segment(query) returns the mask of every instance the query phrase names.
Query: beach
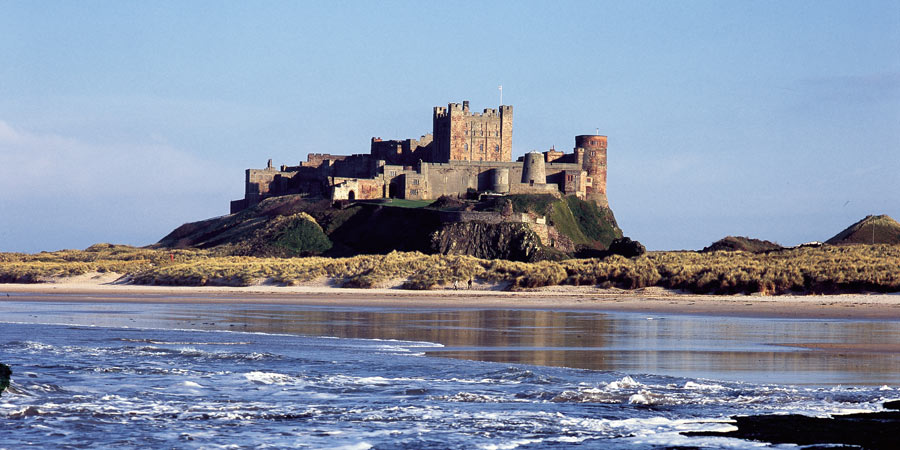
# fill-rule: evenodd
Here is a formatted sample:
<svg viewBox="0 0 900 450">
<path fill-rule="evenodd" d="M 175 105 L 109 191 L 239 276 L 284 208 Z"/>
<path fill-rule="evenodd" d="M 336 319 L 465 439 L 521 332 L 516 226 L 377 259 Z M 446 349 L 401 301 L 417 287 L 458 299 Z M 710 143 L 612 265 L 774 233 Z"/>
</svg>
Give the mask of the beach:
<svg viewBox="0 0 900 450">
<path fill-rule="evenodd" d="M 471 290 L 462 284 L 458 289 L 411 290 L 399 289 L 400 281 L 389 283 L 384 287 L 367 289 L 335 287 L 324 279 L 298 286 L 260 285 L 241 287 L 219 286 L 153 286 L 122 283 L 118 274 L 100 274 L 94 273 L 37 284 L 0 284 L 0 297 L 10 293 L 19 301 L 142 302 L 181 303 L 257 303 L 320 306 L 369 306 L 415 308 L 448 307 L 452 308 L 539 309 L 651 312 L 670 314 L 692 314 L 734 317 L 753 317 L 831 319 L 900 320 L 900 294 L 781 295 L 777 296 L 747 295 L 698 295 L 654 287 L 632 290 L 606 289 L 584 286 L 555 286 L 519 291 L 505 291 L 499 286 L 476 283 Z"/>
</svg>

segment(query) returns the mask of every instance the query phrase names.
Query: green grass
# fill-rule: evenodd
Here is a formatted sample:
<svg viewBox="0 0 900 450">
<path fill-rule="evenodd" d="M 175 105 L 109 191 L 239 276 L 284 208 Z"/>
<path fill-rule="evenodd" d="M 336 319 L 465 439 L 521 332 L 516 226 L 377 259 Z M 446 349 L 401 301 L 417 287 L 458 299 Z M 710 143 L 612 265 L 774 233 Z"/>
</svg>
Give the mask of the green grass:
<svg viewBox="0 0 900 450">
<path fill-rule="evenodd" d="M 571 238 L 575 244 L 589 245 L 594 242 L 585 235 L 578 221 L 569 207 L 567 202 L 562 201 L 558 201 L 550 204 L 548 218 L 551 224 L 561 233 Z"/>
<path fill-rule="evenodd" d="M 604 247 L 608 247 L 611 242 L 615 239 L 623 237 L 621 230 L 618 227 L 612 212 L 609 208 L 604 208 L 591 201 L 585 201 L 573 196 L 569 196 L 565 199 L 567 205 L 571 212 L 583 235 L 592 241 L 598 243 Z"/>
<path fill-rule="evenodd" d="M 385 203 L 384 206 L 389 206 L 405 208 L 423 208 L 429 205 L 435 201 L 433 200 L 416 200 L 398 199 L 394 198 L 396 199 L 392 199 L 390 203 Z"/>
</svg>

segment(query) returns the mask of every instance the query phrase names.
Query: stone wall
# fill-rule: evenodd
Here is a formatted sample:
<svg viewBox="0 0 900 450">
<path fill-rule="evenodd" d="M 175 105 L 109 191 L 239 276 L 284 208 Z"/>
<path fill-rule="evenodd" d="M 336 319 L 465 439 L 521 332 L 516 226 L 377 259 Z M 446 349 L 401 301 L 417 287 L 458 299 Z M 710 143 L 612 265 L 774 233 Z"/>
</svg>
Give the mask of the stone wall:
<svg viewBox="0 0 900 450">
<path fill-rule="evenodd" d="M 462 105 L 455 103 L 448 104 L 447 108 L 439 107 L 434 108 L 433 121 L 434 142 L 431 162 L 466 161 L 507 161 L 511 160 L 512 124 L 512 106 L 502 106 L 498 109 L 484 109 L 482 113 L 470 113 L 468 101 L 464 101 Z"/>
<path fill-rule="evenodd" d="M 587 182 L 586 198 L 595 201 L 599 206 L 608 207 L 608 202 L 606 192 L 607 158 L 607 137 L 599 135 L 579 135 L 575 137 L 575 143 L 576 149 L 583 149 L 583 162 L 582 167 L 591 181 Z"/>
<path fill-rule="evenodd" d="M 333 181 L 331 200 L 352 200 L 379 199 L 384 197 L 384 184 L 382 180 L 374 179 L 340 178 L 336 177 Z"/>
</svg>

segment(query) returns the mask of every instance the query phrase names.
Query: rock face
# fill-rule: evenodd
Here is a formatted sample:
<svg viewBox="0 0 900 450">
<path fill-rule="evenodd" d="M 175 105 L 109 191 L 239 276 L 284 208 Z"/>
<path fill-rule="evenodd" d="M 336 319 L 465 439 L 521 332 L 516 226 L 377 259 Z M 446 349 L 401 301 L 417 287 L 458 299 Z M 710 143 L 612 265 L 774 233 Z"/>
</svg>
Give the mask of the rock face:
<svg viewBox="0 0 900 450">
<path fill-rule="evenodd" d="M 524 223 L 503 223 L 493 224 L 478 222 L 466 222 L 445 224 L 431 236 L 432 250 L 436 253 L 448 255 L 468 255 L 486 259 L 502 259 L 522 261 L 534 261 L 542 258 L 542 246 L 539 236 Z"/>
<path fill-rule="evenodd" d="M 12 375 L 12 371 L 9 366 L 4 364 L 0 363 L 0 396 L 4 390 L 9 387 L 11 375 Z"/>
<path fill-rule="evenodd" d="M 874 216 L 870 215 L 842 231 L 825 242 L 828 244 L 892 244 L 890 245 L 900 244 L 900 223 L 886 215 L 882 215 Z"/>
<path fill-rule="evenodd" d="M 161 240 L 158 246 L 181 248 L 185 247 L 208 248 L 218 247 L 227 254 L 238 255 L 272 257 L 284 257 L 316 255 L 329 250 L 333 245 L 314 218 L 302 211 L 298 213 L 267 216 L 247 214 L 230 216 L 182 225 Z"/>
<path fill-rule="evenodd" d="M 608 253 L 620 255 L 627 258 L 637 257 L 645 253 L 646 251 L 645 247 L 640 242 L 632 240 L 628 237 L 624 237 L 613 240 L 608 249 Z"/>
<path fill-rule="evenodd" d="M 838 445 L 860 446 L 865 449 L 897 449 L 898 435 L 900 428 L 900 411 L 895 410 L 879 412 L 837 415 L 830 418 L 810 417 L 796 414 L 784 415 L 732 416 L 738 429 L 734 431 L 724 432 L 688 432 L 683 434 L 690 436 L 718 436 L 760 441 L 777 444 L 788 443 L 800 445 L 809 445 L 822 444 L 831 446 Z M 885 402 L 885 409 L 900 409 L 900 402 Z"/>
<path fill-rule="evenodd" d="M 581 248 L 600 249 L 622 236 L 611 210 L 574 197 L 561 198 L 544 195 L 514 195 L 469 201 L 442 197 L 426 207 L 407 207 L 389 202 L 349 202 L 337 208 L 329 202 L 311 202 L 299 196 L 286 195 L 270 198 L 237 213 L 183 225 L 152 246 L 158 248 L 203 248 L 224 255 L 279 257 L 315 255 L 342 257 L 360 254 L 384 254 L 394 251 L 417 251 L 426 253 L 465 254 L 482 258 L 533 261 L 546 258 L 561 259 Z"/>
</svg>

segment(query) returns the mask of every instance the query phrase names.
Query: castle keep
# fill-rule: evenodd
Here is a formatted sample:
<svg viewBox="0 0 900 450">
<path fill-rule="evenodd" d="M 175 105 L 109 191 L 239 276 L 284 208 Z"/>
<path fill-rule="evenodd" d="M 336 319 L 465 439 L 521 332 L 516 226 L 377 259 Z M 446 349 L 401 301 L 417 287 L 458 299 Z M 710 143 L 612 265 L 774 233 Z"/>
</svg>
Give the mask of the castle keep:
<svg viewBox="0 0 900 450">
<path fill-rule="evenodd" d="M 369 154 L 340 155 L 322 154 L 308 154 L 307 161 L 295 166 L 273 167 L 271 159 L 265 169 L 246 169 L 245 198 L 231 202 L 231 212 L 235 213 L 272 196 L 294 194 L 334 200 L 351 200 L 397 198 L 416 200 L 437 198 L 443 195 L 463 196 L 471 192 L 506 194 L 545 193 L 559 196 L 572 195 L 606 207 L 606 169 L 607 137 L 598 135 L 580 135 L 575 137 L 575 146 L 571 154 L 551 149 L 541 153 L 534 151 L 512 162 L 512 131 L 513 107 L 507 105 L 472 113 L 466 101 L 433 108 L 433 132 L 417 139 L 393 140 L 371 139 Z"/>
</svg>

